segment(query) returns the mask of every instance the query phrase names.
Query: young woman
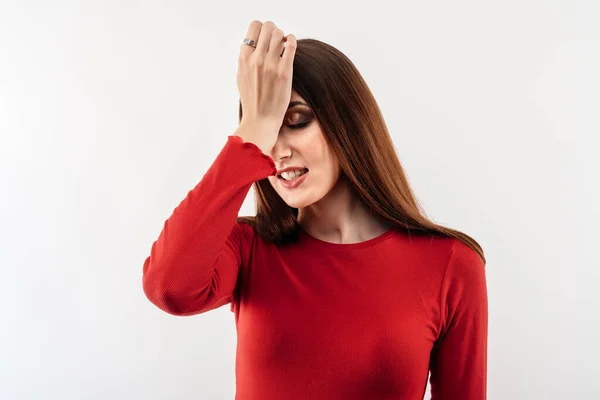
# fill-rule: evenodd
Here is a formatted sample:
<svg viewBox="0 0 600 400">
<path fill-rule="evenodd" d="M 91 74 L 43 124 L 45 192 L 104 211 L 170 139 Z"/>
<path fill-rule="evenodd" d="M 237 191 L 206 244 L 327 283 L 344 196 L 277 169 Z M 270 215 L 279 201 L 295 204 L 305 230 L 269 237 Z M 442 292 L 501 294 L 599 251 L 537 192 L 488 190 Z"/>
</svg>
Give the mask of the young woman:
<svg viewBox="0 0 600 400">
<path fill-rule="evenodd" d="M 334 47 L 316 40 L 287 36 L 271 22 L 253 21 L 240 51 L 237 80 L 240 94 L 239 125 L 199 183 L 185 197 L 166 222 L 143 267 L 143 289 L 150 302 L 173 315 L 198 315 L 228 304 L 235 317 L 238 338 L 236 362 L 236 400 L 298 399 L 309 400 L 395 399 L 414 400 L 424 397 L 429 371 L 432 400 L 485 400 L 488 314 L 484 254 L 477 242 L 464 233 L 433 223 L 425 216 L 412 192 L 375 99 L 352 62 Z M 251 186 L 255 189 L 257 209 L 254 217 L 237 216 Z"/>
</svg>

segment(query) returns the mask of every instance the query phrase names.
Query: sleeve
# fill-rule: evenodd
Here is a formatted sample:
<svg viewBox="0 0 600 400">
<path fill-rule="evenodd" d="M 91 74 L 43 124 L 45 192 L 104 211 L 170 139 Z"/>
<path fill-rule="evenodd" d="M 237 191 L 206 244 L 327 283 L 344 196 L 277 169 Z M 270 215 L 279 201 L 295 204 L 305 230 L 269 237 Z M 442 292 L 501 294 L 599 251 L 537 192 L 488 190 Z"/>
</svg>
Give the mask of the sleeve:
<svg viewBox="0 0 600 400">
<path fill-rule="evenodd" d="M 487 372 L 488 299 L 484 262 L 480 256 L 468 246 L 457 239 L 453 246 L 441 288 L 440 307 L 440 334 L 432 349 L 430 364 L 431 376 L 430 375 L 431 400 L 486 400 Z"/>
<path fill-rule="evenodd" d="M 253 183 L 276 173 L 275 163 L 271 157 L 265 154 L 253 143 L 244 141 L 238 135 L 230 135 L 218 156 L 199 182 L 180 203 L 166 221 L 158 238 L 153 244 L 149 255 L 143 263 L 142 285 L 146 296 L 155 306 L 168 313 L 182 316 L 202 313 L 232 302 L 242 260 L 241 250 L 246 232 L 250 227 L 237 222 L 238 213 Z"/>
</svg>

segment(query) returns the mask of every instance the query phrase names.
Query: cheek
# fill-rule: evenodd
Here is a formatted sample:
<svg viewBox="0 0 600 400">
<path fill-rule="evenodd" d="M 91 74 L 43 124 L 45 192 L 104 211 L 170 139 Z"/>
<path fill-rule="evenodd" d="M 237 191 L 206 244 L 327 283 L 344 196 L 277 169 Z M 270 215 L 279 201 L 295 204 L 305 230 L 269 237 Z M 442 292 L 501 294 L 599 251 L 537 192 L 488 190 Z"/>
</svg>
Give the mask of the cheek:
<svg viewBox="0 0 600 400">
<path fill-rule="evenodd" d="M 279 178 L 275 176 L 276 177 L 270 177 L 268 178 L 270 183 L 271 183 L 272 187 L 277 190 L 278 188 L 278 182 Z"/>
</svg>

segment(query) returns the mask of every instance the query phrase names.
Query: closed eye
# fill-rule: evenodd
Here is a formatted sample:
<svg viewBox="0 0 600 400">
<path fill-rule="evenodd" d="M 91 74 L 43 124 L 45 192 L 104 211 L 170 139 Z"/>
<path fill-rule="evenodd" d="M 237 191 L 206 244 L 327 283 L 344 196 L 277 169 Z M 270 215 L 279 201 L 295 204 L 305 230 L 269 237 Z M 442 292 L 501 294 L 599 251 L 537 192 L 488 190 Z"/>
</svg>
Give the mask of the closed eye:
<svg viewBox="0 0 600 400">
<path fill-rule="evenodd" d="M 290 125 L 287 126 L 291 129 L 298 129 L 302 128 L 306 126 L 311 122 L 309 121 L 301 123 L 298 124 Z"/>
</svg>

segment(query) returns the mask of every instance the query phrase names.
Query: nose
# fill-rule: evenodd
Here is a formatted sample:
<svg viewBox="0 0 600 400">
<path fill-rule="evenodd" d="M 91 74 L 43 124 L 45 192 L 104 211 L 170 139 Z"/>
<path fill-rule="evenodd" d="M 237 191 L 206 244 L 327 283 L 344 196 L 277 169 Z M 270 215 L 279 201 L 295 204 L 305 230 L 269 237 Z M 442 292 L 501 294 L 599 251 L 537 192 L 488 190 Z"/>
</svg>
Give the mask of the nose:
<svg viewBox="0 0 600 400">
<path fill-rule="evenodd" d="M 286 158 L 289 158 L 291 155 L 291 149 L 280 136 L 278 138 L 275 144 L 271 150 L 271 154 L 270 154 L 273 159 L 274 160 L 278 160 Z"/>
</svg>

